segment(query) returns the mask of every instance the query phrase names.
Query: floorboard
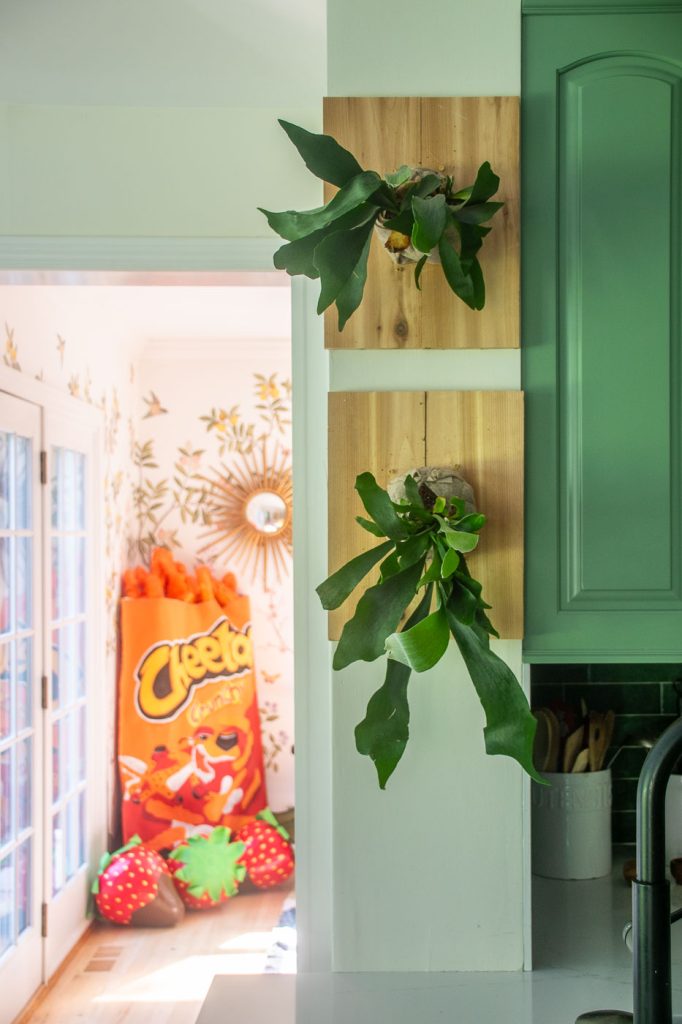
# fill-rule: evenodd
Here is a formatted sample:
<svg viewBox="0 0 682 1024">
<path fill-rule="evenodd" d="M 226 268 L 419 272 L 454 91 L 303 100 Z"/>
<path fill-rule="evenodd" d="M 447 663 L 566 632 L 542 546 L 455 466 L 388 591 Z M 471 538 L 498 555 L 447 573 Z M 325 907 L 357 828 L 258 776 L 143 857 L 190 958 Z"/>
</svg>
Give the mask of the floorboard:
<svg viewBox="0 0 682 1024">
<path fill-rule="evenodd" d="M 194 1024 L 215 974 L 257 974 L 263 971 L 267 951 L 272 943 L 272 932 L 290 890 L 281 888 L 269 892 L 243 893 L 216 910 L 189 913 L 180 925 L 172 929 L 128 929 L 97 923 L 45 996 L 34 1005 L 29 1017 L 19 1019 L 35 1024 Z"/>
</svg>

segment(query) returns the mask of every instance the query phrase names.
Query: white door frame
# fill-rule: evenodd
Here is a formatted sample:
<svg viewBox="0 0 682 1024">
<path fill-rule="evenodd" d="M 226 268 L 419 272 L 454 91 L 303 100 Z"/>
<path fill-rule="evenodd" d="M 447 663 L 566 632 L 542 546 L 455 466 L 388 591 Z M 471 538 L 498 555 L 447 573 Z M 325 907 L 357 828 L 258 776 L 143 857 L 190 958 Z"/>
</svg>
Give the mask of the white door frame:
<svg viewBox="0 0 682 1024">
<path fill-rule="evenodd" d="M 61 390 L 13 369 L 0 365 L 0 391 L 28 402 L 39 408 L 41 417 L 41 446 L 44 451 L 51 442 L 50 423 L 63 425 L 72 432 L 77 447 L 84 447 L 77 440 L 86 436 L 92 471 L 90 510 L 92 531 L 88 553 L 90 559 L 93 599 L 88 605 L 90 616 L 90 655 L 91 677 L 88 681 L 88 722 L 107 721 L 106 689 L 96 683 L 105 673 L 104 638 L 103 525 L 104 503 L 99 500 L 97 470 L 103 463 L 103 417 L 100 410 L 65 394 Z M 89 732 L 87 746 L 88 772 L 87 804 L 89 845 L 87 851 L 88 871 L 80 871 L 77 878 L 82 908 L 59 934 L 49 935 L 49 913 L 46 919 L 48 934 L 43 950 L 43 982 L 49 978 L 90 923 L 83 912 L 94 870 L 107 843 L 107 778 L 106 745 L 99 742 L 94 729 Z M 35 514 L 43 540 L 43 548 L 35 550 L 45 571 L 44 581 L 49 577 L 49 550 L 50 518 L 49 497 L 44 486 L 39 488 Z M 41 614 L 43 637 L 36 645 L 36 654 L 42 655 L 42 671 L 49 681 L 50 617 L 48 606 L 49 588 L 44 582 Z M 46 754 L 43 775 L 43 800 L 46 810 L 41 817 L 43 845 L 50 839 L 47 827 L 51 765 L 47 754 L 52 740 L 45 731 L 45 709 L 39 728 Z M 51 901 L 50 856 L 44 856 L 45 870 L 42 899 L 47 911 Z M 59 428 L 62 441 L 67 437 Z M 40 709 L 40 695 L 36 707 Z"/>
<path fill-rule="evenodd" d="M 86 740 L 86 785 L 85 792 L 87 835 L 84 864 L 56 895 L 52 893 L 53 852 L 50 843 L 52 832 L 52 763 L 46 756 L 44 835 L 46 842 L 44 893 L 45 911 L 44 981 L 49 979 L 89 925 L 87 914 L 93 871 L 106 846 L 107 830 L 108 767 L 106 757 L 107 746 L 98 733 L 98 727 L 111 719 L 105 701 L 111 689 L 101 684 L 105 671 L 105 610 L 101 544 L 104 535 L 103 520 L 104 503 L 100 475 L 102 465 L 102 414 L 91 415 L 92 408 L 76 399 L 67 413 L 57 412 L 50 406 L 43 407 L 43 448 L 46 453 L 46 485 L 43 489 L 44 559 L 46 578 L 50 579 L 52 533 L 50 483 L 52 472 L 52 448 L 58 447 L 83 453 L 87 461 L 85 488 L 87 591 L 86 596 L 86 674 L 85 678 Z M 52 615 L 50 587 L 45 586 L 43 607 L 45 676 L 49 679 L 52 660 Z M 51 750 L 52 700 L 48 684 L 45 705 L 46 752 Z"/>
<path fill-rule="evenodd" d="M 332 888 L 332 770 L 331 647 L 327 639 L 327 623 L 314 589 L 327 574 L 327 393 L 329 389 L 329 357 L 324 348 L 322 321 L 315 313 L 317 288 L 311 281 L 298 279 L 292 282 L 293 449 L 294 508 L 294 618 L 296 766 L 298 970 L 302 972 L 329 972 L 332 968 L 333 903 Z M 133 283 L 123 273 L 265 271 L 272 270 L 272 254 L 279 243 L 269 238 L 186 239 L 170 238 L 49 238 L 6 236 L 0 240 L 0 284 L 97 284 Z M 92 272 L 106 272 L 95 281 Z"/>
<path fill-rule="evenodd" d="M 43 940 L 41 934 L 41 903 L 43 896 L 42 884 L 44 856 L 43 806 L 44 718 L 41 708 L 42 644 L 44 632 L 42 618 L 42 494 L 40 466 L 40 454 L 42 443 L 41 409 L 15 395 L 4 395 L 0 391 L 0 403 L 5 401 L 9 412 L 10 432 L 31 438 L 31 488 L 32 574 L 31 617 L 33 638 L 30 681 L 31 699 L 32 754 L 31 773 L 31 824 L 32 828 L 30 924 L 9 949 L 0 956 L 0 987 L 6 995 L 0 1008 L 0 1020 L 12 1020 L 20 1011 L 26 999 L 31 997 L 42 981 Z M 12 784 L 16 794 L 16 778 Z"/>
</svg>

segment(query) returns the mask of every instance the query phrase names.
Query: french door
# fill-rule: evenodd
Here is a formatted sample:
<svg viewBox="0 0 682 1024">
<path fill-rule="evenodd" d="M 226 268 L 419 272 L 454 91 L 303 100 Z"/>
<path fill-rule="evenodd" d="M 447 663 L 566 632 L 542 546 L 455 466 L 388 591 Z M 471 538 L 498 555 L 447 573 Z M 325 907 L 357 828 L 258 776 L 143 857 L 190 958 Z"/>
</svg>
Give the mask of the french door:
<svg viewBox="0 0 682 1024">
<path fill-rule="evenodd" d="M 47 980 L 87 926 L 88 866 L 99 852 L 92 847 L 101 840 L 98 777 L 93 699 L 97 611 L 94 577 L 97 562 L 93 483 L 94 434 L 62 413 L 0 392 L 0 992 L 0 1024 L 12 1021 L 42 982 Z"/>
<path fill-rule="evenodd" d="M 0 989 L 3 993 L 0 1019 L 11 1021 L 42 981 L 41 903 L 43 890 L 44 832 L 42 827 L 44 750 L 41 707 L 42 621 L 40 563 L 41 515 L 40 486 L 41 412 L 37 406 L 0 394 Z"/>
</svg>

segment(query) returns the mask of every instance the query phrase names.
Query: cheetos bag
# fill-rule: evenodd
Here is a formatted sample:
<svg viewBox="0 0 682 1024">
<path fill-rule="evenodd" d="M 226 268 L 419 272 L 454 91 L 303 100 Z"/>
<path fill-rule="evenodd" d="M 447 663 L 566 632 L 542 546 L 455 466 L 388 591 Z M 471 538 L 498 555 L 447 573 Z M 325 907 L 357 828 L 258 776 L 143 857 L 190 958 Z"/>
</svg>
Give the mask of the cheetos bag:
<svg viewBox="0 0 682 1024">
<path fill-rule="evenodd" d="M 136 834 L 159 849 L 169 847 L 194 832 L 223 824 L 235 830 L 267 806 L 255 680 L 248 597 L 236 595 L 225 607 L 212 600 L 192 604 L 168 597 L 124 598 L 121 603 L 122 658 L 119 688 L 119 767 L 122 795 L 122 818 L 124 843 Z"/>
</svg>

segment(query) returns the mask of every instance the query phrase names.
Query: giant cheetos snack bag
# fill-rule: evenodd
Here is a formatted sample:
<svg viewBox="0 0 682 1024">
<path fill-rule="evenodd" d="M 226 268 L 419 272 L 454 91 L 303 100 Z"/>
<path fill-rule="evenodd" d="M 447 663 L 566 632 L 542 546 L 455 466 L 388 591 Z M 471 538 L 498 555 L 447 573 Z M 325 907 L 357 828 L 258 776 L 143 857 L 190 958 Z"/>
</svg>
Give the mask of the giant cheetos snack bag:
<svg viewBox="0 0 682 1024">
<path fill-rule="evenodd" d="M 147 845 L 168 849 L 190 834 L 222 825 L 236 830 L 267 806 L 248 597 L 237 594 L 233 576 L 217 582 L 205 568 L 193 577 L 163 549 L 154 550 L 151 571 L 133 569 L 124 576 L 124 595 L 121 608 L 122 658 L 119 686 L 119 767 L 123 800 L 122 811 L 124 842 L 137 833 Z"/>
</svg>

